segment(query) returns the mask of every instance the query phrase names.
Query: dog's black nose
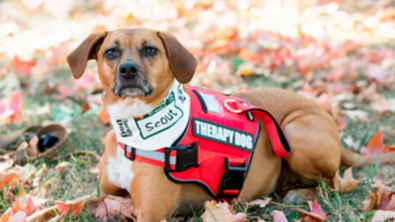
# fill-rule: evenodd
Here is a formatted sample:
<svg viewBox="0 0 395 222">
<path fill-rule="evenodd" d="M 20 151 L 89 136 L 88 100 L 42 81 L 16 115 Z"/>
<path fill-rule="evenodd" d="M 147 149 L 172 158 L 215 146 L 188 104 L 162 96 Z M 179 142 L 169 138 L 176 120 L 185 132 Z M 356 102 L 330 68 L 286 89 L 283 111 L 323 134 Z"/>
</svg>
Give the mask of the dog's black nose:
<svg viewBox="0 0 395 222">
<path fill-rule="evenodd" d="M 137 75 L 139 71 L 139 65 L 134 62 L 126 62 L 122 64 L 119 69 L 121 77 L 122 77 L 126 79 L 130 79 Z"/>
</svg>

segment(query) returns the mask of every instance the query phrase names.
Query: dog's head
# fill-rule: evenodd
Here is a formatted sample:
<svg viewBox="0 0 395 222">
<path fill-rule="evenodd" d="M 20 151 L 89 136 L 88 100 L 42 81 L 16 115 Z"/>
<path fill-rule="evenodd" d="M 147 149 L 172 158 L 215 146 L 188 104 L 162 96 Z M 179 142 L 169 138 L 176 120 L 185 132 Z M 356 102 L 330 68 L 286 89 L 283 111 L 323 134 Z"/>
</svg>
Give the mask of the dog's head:
<svg viewBox="0 0 395 222">
<path fill-rule="evenodd" d="M 132 98 L 147 102 L 167 93 L 175 77 L 181 83 L 188 83 L 191 79 L 195 71 L 197 65 L 197 61 L 193 55 L 188 52 L 174 36 L 169 33 L 140 28 L 134 29 L 123 29 L 106 32 L 93 33 L 88 37 L 67 57 L 67 61 L 75 78 L 78 79 L 83 75 L 88 60 L 93 59 L 97 60 L 99 76 L 107 96 L 109 96 L 113 102 L 127 98 Z"/>
</svg>

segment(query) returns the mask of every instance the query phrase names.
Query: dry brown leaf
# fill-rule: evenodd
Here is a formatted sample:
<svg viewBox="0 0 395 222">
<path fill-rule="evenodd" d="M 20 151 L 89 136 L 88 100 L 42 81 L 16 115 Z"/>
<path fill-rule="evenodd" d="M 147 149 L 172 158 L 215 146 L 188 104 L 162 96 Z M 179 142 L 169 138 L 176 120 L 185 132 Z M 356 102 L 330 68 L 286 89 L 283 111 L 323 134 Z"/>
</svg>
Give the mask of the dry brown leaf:
<svg viewBox="0 0 395 222">
<path fill-rule="evenodd" d="M 61 173 L 71 165 L 71 163 L 69 162 L 62 162 L 58 164 L 57 165 L 55 168 L 59 173 Z"/>
<path fill-rule="evenodd" d="M 133 203 L 130 197 L 123 197 L 108 195 L 94 212 L 96 218 L 100 218 L 105 221 L 108 221 L 110 217 L 112 221 L 113 220 L 121 219 L 121 221 L 126 221 L 126 218 L 129 218 L 134 219 L 134 215 L 135 215 Z M 121 218 L 117 217 L 121 216 Z"/>
<path fill-rule="evenodd" d="M 362 178 L 358 180 L 355 180 L 352 175 L 352 167 L 349 167 L 344 173 L 343 177 L 342 179 L 339 175 L 339 171 L 336 172 L 336 176 L 333 179 L 333 183 L 335 190 L 342 194 L 346 194 L 356 189 L 357 186 L 365 180 L 365 178 Z"/>
<path fill-rule="evenodd" d="M 365 201 L 368 202 L 364 205 L 366 206 L 364 212 L 368 212 L 374 210 L 390 210 L 394 211 L 395 209 L 395 192 L 389 192 L 384 184 L 383 184 L 377 188 L 376 192 L 369 191 L 369 201 Z"/>
<path fill-rule="evenodd" d="M 246 213 L 241 213 L 233 214 L 234 210 L 228 203 L 224 202 L 220 203 L 216 203 L 215 201 L 206 201 L 205 204 L 205 211 L 203 215 L 200 217 L 206 222 L 219 222 L 217 221 L 226 222 L 242 222 L 246 221 L 247 217 Z"/>
</svg>

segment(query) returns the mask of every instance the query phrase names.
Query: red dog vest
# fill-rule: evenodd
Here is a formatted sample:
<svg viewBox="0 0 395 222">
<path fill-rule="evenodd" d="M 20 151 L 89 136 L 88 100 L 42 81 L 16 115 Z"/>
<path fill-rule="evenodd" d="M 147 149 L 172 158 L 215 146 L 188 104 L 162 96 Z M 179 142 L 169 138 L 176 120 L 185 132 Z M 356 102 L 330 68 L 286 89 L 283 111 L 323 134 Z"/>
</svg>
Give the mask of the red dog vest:
<svg viewBox="0 0 395 222">
<path fill-rule="evenodd" d="M 193 183 L 201 185 L 213 196 L 217 198 L 233 198 L 238 196 L 248 172 L 255 148 L 260 130 L 260 119 L 266 129 L 274 151 L 281 159 L 290 153 L 290 147 L 279 125 L 269 112 L 251 105 L 243 99 L 199 88 L 190 87 L 188 92 L 191 100 L 190 121 L 183 134 L 172 146 L 154 151 L 139 150 L 123 144 L 119 144 L 125 151 L 125 156 L 130 159 L 144 162 L 163 167 L 168 178 L 176 183 Z"/>
</svg>

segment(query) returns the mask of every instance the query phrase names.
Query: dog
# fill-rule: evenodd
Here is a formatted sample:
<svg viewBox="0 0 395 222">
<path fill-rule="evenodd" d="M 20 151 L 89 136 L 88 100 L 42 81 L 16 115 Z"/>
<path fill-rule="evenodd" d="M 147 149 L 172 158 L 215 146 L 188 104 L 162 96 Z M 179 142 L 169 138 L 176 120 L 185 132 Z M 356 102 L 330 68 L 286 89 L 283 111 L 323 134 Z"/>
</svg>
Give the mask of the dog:
<svg viewBox="0 0 395 222">
<path fill-rule="evenodd" d="M 134 204 L 137 221 L 158 221 L 169 218 L 175 213 L 186 212 L 191 208 L 200 209 L 205 201 L 214 199 L 202 186 L 190 183 L 175 183 L 166 176 L 163 168 L 143 161 L 132 161 L 125 157 L 125 147 L 121 148 L 118 140 L 136 133 L 122 121 L 143 116 L 159 107 L 177 82 L 181 85 L 183 92 L 188 92 L 186 85 L 193 77 L 198 61 L 171 33 L 141 28 L 99 32 L 91 34 L 66 58 L 75 79 L 80 78 L 83 74 L 88 60 L 93 59 L 97 61 L 99 75 L 104 91 L 103 105 L 111 118 L 113 127 L 117 126 L 118 132 L 110 131 L 106 138 L 105 149 L 99 164 L 101 176 L 100 187 L 102 197 L 108 194 L 119 195 L 129 192 Z M 287 90 L 271 88 L 267 89 L 257 89 L 236 94 L 236 96 L 270 112 L 281 127 L 291 148 L 291 152 L 283 158 L 278 157 L 273 151 L 270 139 L 264 127 L 259 131 L 253 158 L 243 185 L 237 198 L 241 200 L 252 200 L 273 192 L 284 185 L 302 187 L 314 185 L 323 180 L 331 181 L 340 166 L 351 166 L 358 167 L 374 163 L 377 157 L 360 155 L 344 148 L 341 145 L 337 126 L 333 118 L 323 109 L 312 101 Z M 168 140 L 174 141 L 173 134 L 168 134 L 169 138 L 158 138 L 159 143 L 163 143 L 162 147 L 168 146 Z M 381 162 L 388 162 L 392 160 L 392 155 L 382 155 Z M 141 143 L 146 150 L 152 150 L 151 144 Z M 180 129 L 174 128 L 174 134 L 179 134 Z"/>
</svg>

